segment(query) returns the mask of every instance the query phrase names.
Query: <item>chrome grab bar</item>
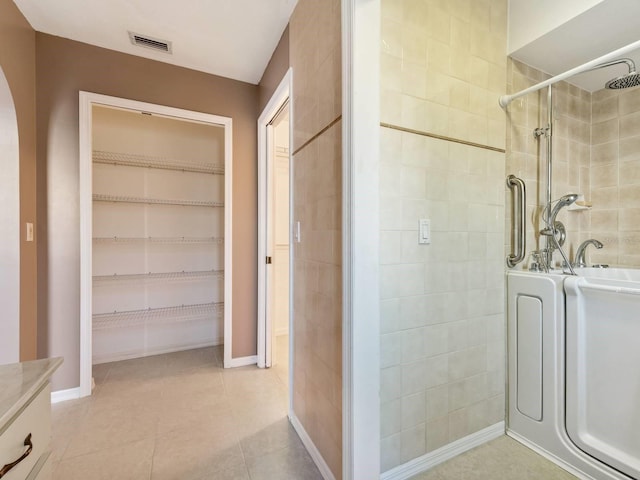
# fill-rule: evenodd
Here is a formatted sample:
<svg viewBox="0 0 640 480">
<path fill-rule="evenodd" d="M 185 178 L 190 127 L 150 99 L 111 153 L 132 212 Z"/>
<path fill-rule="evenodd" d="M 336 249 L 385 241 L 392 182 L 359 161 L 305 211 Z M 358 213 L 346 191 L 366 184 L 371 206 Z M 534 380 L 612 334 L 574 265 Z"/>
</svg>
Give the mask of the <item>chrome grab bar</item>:
<svg viewBox="0 0 640 480">
<path fill-rule="evenodd" d="M 512 191 L 519 201 L 519 216 L 516 231 L 516 252 L 513 253 L 507 256 L 506 261 L 509 268 L 513 268 L 524 259 L 526 247 L 526 229 L 525 225 L 526 215 L 526 191 L 524 181 L 514 175 L 509 175 L 506 181 L 507 185 Z M 515 209 L 516 203 L 514 200 L 514 219 L 516 214 Z"/>
</svg>

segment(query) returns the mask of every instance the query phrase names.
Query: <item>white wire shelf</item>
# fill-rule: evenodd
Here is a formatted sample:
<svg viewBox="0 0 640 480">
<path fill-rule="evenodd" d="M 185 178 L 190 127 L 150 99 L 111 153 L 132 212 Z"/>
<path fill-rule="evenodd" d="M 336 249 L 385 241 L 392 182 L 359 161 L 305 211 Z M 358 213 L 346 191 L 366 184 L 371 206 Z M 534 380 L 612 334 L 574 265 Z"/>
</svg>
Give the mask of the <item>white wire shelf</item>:
<svg viewBox="0 0 640 480">
<path fill-rule="evenodd" d="M 110 243 L 138 243 L 181 244 L 224 244 L 224 237 L 122 237 L 114 236 L 112 237 L 93 237 L 93 244 Z"/>
<path fill-rule="evenodd" d="M 119 282 L 147 280 L 186 280 L 205 279 L 223 277 L 224 275 L 224 270 L 211 270 L 207 271 L 193 271 L 144 273 L 142 274 L 118 274 L 93 276 L 93 282 L 98 284 L 110 282 Z"/>
<path fill-rule="evenodd" d="M 167 205 L 192 206 L 207 207 L 224 207 L 224 203 L 220 202 L 183 200 L 165 199 L 138 197 L 97 194 L 93 194 L 93 200 L 97 202 L 129 203 L 140 204 Z"/>
<path fill-rule="evenodd" d="M 101 314 L 92 315 L 93 330 L 101 330 L 113 328 L 185 322 L 204 320 L 222 314 L 224 307 L 224 302 L 216 302 L 214 303 L 209 303 L 158 308 L 151 308 L 142 310 L 126 311 Z"/>
<path fill-rule="evenodd" d="M 138 167 L 143 167 L 161 169 L 178 171 L 224 175 L 224 167 L 219 165 L 210 164 L 202 162 L 196 162 L 179 160 L 161 157 L 124 153 L 93 150 L 93 163 Z"/>
</svg>

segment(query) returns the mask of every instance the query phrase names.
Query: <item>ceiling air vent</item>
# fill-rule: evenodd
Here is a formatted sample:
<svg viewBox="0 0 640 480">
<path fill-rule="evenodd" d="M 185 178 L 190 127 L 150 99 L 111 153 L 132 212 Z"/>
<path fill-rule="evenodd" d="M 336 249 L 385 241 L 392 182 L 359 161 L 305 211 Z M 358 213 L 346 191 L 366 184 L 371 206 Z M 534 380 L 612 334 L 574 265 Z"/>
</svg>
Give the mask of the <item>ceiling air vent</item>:
<svg viewBox="0 0 640 480">
<path fill-rule="evenodd" d="M 138 46 L 155 50 L 167 53 L 172 53 L 172 47 L 171 42 L 138 34 L 133 32 L 129 32 L 129 36 L 132 44 Z"/>
</svg>

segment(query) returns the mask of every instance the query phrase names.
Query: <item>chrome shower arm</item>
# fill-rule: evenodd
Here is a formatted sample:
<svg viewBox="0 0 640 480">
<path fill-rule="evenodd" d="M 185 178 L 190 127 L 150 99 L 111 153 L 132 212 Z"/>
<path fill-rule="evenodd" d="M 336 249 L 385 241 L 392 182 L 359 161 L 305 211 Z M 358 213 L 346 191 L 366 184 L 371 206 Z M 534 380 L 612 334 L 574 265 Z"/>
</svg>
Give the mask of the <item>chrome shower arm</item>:
<svg viewBox="0 0 640 480">
<path fill-rule="evenodd" d="M 628 58 L 622 58 L 610 61 L 599 64 L 585 71 L 587 72 L 596 70 L 616 65 L 621 64 L 626 64 L 628 68 L 628 73 L 633 73 L 637 70 L 635 64 L 632 59 Z"/>
<path fill-rule="evenodd" d="M 506 108 L 512 101 L 529 93 L 533 92 L 571 77 L 578 74 L 591 70 L 599 65 L 610 61 L 614 59 L 619 59 L 620 56 L 636 50 L 640 47 L 640 40 L 639 40 L 595 59 L 573 68 L 565 72 L 548 79 L 533 86 L 510 95 L 502 95 L 499 99 L 499 104 L 502 108 Z"/>
</svg>

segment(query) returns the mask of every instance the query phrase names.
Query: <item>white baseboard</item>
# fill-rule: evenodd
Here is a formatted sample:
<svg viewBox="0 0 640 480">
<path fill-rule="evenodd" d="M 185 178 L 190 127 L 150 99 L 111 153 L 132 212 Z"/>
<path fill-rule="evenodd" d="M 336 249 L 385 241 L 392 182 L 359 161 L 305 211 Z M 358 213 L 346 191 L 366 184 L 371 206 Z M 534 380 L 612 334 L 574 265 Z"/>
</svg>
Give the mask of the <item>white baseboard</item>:
<svg viewBox="0 0 640 480">
<path fill-rule="evenodd" d="M 290 422 L 297 433 L 312 459 L 318 468 L 324 480 L 335 480 L 335 478 L 329 467 L 297 417 L 292 411 L 289 415 Z"/>
<path fill-rule="evenodd" d="M 76 387 L 70 389 L 55 391 L 51 393 L 51 403 L 57 403 L 70 400 L 79 399 L 80 397 L 80 387 Z"/>
<path fill-rule="evenodd" d="M 257 354 L 253 356 L 248 356 L 244 357 L 232 358 L 229 362 L 225 362 L 224 368 L 233 368 L 246 366 L 250 365 L 257 364 L 258 360 Z"/>
<path fill-rule="evenodd" d="M 102 355 L 93 355 L 92 364 L 94 365 L 113 362 L 133 359 L 176 352 L 181 351 L 208 347 L 222 345 L 224 340 L 220 338 L 210 341 L 194 344 L 187 344 L 175 345 L 154 349 L 138 350 L 127 352 L 119 352 L 114 354 Z"/>
<path fill-rule="evenodd" d="M 380 480 L 405 480 L 434 467 L 463 453 L 469 450 L 501 436 L 505 434 L 505 422 L 500 422 L 489 427 L 444 446 L 436 450 L 398 466 L 381 474 Z"/>
</svg>

